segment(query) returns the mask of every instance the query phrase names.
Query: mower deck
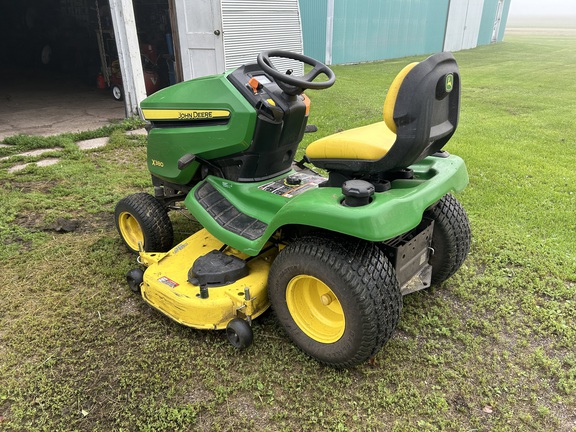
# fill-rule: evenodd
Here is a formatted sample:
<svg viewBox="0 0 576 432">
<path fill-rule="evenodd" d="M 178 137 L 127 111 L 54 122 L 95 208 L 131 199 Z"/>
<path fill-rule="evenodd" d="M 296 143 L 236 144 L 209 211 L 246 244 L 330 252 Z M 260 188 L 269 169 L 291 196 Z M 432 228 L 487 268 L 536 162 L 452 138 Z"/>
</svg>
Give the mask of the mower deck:
<svg viewBox="0 0 576 432">
<path fill-rule="evenodd" d="M 183 241 L 167 253 L 151 253 L 141 252 L 140 261 L 148 267 L 145 271 L 141 288 L 142 297 L 152 306 L 181 324 L 198 329 L 224 329 L 229 321 L 237 317 L 250 320 L 259 316 L 270 306 L 266 291 L 266 285 L 270 265 L 277 252 L 275 247 L 264 251 L 258 256 L 247 261 L 248 274 L 235 281 L 220 286 L 210 283 L 195 285 L 190 282 L 190 269 L 199 257 L 212 253 L 217 255 L 224 244 L 202 229 Z M 245 260 L 249 257 L 234 249 L 226 248 L 223 254 Z M 192 279 L 196 283 L 200 282 Z"/>
</svg>

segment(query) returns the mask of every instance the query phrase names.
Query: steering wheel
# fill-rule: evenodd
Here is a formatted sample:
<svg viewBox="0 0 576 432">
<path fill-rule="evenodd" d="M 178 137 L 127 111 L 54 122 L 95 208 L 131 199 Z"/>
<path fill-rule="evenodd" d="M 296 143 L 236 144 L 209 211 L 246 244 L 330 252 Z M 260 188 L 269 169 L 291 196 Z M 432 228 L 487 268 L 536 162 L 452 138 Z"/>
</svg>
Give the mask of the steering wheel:
<svg viewBox="0 0 576 432">
<path fill-rule="evenodd" d="M 286 93 L 290 95 L 299 95 L 306 89 L 325 89 L 331 87 L 334 83 L 336 78 L 334 72 L 324 64 L 310 57 L 300 54 L 288 51 L 278 50 L 267 50 L 262 52 L 257 56 L 257 61 L 262 70 L 274 78 L 281 89 Z M 300 61 L 312 67 L 311 71 L 302 76 L 294 76 L 281 72 L 273 66 L 270 57 L 276 57 Z M 329 79 L 321 82 L 313 82 L 320 74 L 323 74 Z"/>
</svg>

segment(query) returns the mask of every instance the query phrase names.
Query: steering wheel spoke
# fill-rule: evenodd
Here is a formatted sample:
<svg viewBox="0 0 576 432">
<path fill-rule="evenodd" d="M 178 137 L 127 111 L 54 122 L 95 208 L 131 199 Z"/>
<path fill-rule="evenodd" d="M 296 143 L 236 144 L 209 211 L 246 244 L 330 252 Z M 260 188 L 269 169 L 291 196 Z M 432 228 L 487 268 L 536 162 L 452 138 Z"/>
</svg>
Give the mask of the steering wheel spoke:
<svg viewBox="0 0 576 432">
<path fill-rule="evenodd" d="M 323 69 L 320 67 L 316 66 L 310 71 L 301 77 L 308 81 L 312 81 L 322 73 L 323 73 Z"/>
<path fill-rule="evenodd" d="M 324 64 L 310 57 L 301 54 L 280 50 L 268 50 L 260 53 L 257 58 L 257 61 L 262 70 L 274 78 L 286 94 L 295 95 L 301 94 L 305 89 L 325 89 L 333 85 L 335 81 L 335 75 L 333 71 Z M 312 70 L 302 76 L 289 75 L 279 71 L 272 63 L 270 57 L 284 58 L 302 62 L 312 67 Z M 327 81 L 313 82 L 321 73 L 327 77 Z"/>
</svg>

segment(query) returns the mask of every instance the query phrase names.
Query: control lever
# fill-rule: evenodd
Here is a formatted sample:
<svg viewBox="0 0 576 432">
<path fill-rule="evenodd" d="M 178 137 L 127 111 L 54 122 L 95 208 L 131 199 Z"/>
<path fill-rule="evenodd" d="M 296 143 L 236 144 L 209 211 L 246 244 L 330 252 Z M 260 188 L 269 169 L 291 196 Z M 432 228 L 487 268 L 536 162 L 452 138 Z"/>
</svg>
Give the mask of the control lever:
<svg viewBox="0 0 576 432">
<path fill-rule="evenodd" d="M 213 169 L 220 177 L 225 178 L 221 168 L 206 160 L 196 155 L 192 154 L 186 154 L 179 158 L 177 164 L 179 170 L 183 170 L 191 164 L 196 161 L 203 165 L 207 166 Z"/>
<path fill-rule="evenodd" d="M 180 158 L 177 163 L 178 169 L 181 170 L 185 169 L 187 167 L 196 160 L 196 155 L 192 154 L 186 154 Z"/>
</svg>

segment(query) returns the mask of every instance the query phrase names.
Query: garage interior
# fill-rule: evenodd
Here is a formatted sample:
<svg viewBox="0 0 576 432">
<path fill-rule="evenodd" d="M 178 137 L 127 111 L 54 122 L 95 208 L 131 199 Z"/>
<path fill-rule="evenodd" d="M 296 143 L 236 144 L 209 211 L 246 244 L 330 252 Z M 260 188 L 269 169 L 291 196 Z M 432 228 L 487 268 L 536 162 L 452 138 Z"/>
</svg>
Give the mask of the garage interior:
<svg viewBox="0 0 576 432">
<path fill-rule="evenodd" d="M 99 127 L 113 120 L 125 117 L 125 109 L 122 100 L 122 80 L 108 0 L 0 0 L 0 50 L 2 57 L 0 64 L 0 139 L 19 133 L 46 135 L 64 132 L 72 132 Z M 169 0 L 134 0 L 133 4 L 147 94 L 152 93 L 175 82 L 174 59 Z"/>
</svg>

